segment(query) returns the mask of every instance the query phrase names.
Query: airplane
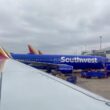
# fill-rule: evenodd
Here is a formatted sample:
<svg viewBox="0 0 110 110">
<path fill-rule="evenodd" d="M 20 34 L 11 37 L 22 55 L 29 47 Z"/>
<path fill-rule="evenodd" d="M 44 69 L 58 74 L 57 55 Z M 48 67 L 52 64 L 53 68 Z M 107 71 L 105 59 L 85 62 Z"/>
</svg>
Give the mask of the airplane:
<svg viewBox="0 0 110 110">
<path fill-rule="evenodd" d="M 0 110 L 89 110 L 110 110 L 110 100 L 104 98 L 89 91 L 75 85 L 56 77 L 34 68 L 30 66 L 26 65 L 11 58 L 10 58 L 4 50 L 0 48 Z"/>
<path fill-rule="evenodd" d="M 22 62 L 30 65 L 37 68 L 44 69 L 42 68 L 46 69 L 51 72 L 52 69 L 55 69 L 62 72 L 66 73 L 70 73 L 74 70 L 79 69 L 85 70 L 90 69 L 103 69 L 107 60 L 105 57 L 97 56 L 91 56 L 75 55 L 51 55 L 43 54 L 40 50 L 36 50 L 31 47 L 33 46 L 28 45 L 28 46 L 30 53 L 28 54 L 21 54 L 11 53 L 11 56 L 12 58 Z"/>
</svg>

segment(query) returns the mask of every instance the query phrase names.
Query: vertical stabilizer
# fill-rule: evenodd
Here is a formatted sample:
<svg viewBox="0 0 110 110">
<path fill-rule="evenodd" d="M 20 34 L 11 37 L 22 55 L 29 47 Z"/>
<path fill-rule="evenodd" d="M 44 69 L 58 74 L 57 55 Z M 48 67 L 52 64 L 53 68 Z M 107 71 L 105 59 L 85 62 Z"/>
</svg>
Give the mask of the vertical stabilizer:
<svg viewBox="0 0 110 110">
<path fill-rule="evenodd" d="M 9 58 L 8 54 L 4 51 L 4 49 L 0 47 L 0 59 L 5 59 Z"/>
<path fill-rule="evenodd" d="M 29 53 L 31 54 L 35 54 L 39 55 L 44 54 L 39 50 L 35 49 L 30 45 L 28 45 Z"/>
</svg>

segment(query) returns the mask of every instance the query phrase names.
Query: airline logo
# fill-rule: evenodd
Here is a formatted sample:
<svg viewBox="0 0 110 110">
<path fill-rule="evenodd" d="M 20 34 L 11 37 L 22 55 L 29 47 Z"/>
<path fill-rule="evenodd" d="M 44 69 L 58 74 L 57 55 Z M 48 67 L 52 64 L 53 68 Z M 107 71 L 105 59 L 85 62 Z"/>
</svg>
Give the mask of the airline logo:
<svg viewBox="0 0 110 110">
<path fill-rule="evenodd" d="M 85 58 L 73 57 L 74 58 L 68 57 L 61 57 L 61 60 L 59 60 L 63 63 L 75 63 L 73 62 L 78 63 L 98 63 L 98 62 L 97 58 Z"/>
</svg>

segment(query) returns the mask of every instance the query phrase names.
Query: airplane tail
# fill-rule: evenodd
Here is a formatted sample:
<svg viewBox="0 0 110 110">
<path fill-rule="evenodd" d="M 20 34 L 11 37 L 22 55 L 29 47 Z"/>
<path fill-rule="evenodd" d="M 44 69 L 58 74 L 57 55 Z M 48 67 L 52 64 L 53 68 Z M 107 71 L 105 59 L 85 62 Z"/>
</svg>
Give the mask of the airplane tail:
<svg viewBox="0 0 110 110">
<path fill-rule="evenodd" d="M 0 46 L 0 59 L 6 59 L 10 58 L 9 54 L 2 48 Z"/>
<path fill-rule="evenodd" d="M 30 45 L 28 45 L 29 53 L 31 54 L 35 54 L 39 55 L 44 54 L 39 50 L 35 49 Z"/>
</svg>

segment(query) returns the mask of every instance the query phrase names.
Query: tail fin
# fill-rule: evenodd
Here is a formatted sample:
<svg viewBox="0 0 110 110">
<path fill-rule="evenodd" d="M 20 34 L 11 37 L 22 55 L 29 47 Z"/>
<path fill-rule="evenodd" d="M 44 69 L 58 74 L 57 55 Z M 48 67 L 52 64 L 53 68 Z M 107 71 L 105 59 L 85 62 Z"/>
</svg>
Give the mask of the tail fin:
<svg viewBox="0 0 110 110">
<path fill-rule="evenodd" d="M 0 46 L 0 59 L 8 59 L 9 57 L 8 53 L 2 48 Z"/>
<path fill-rule="evenodd" d="M 35 54 L 39 55 L 44 54 L 39 50 L 35 49 L 30 45 L 28 45 L 28 47 L 30 54 Z"/>
</svg>

